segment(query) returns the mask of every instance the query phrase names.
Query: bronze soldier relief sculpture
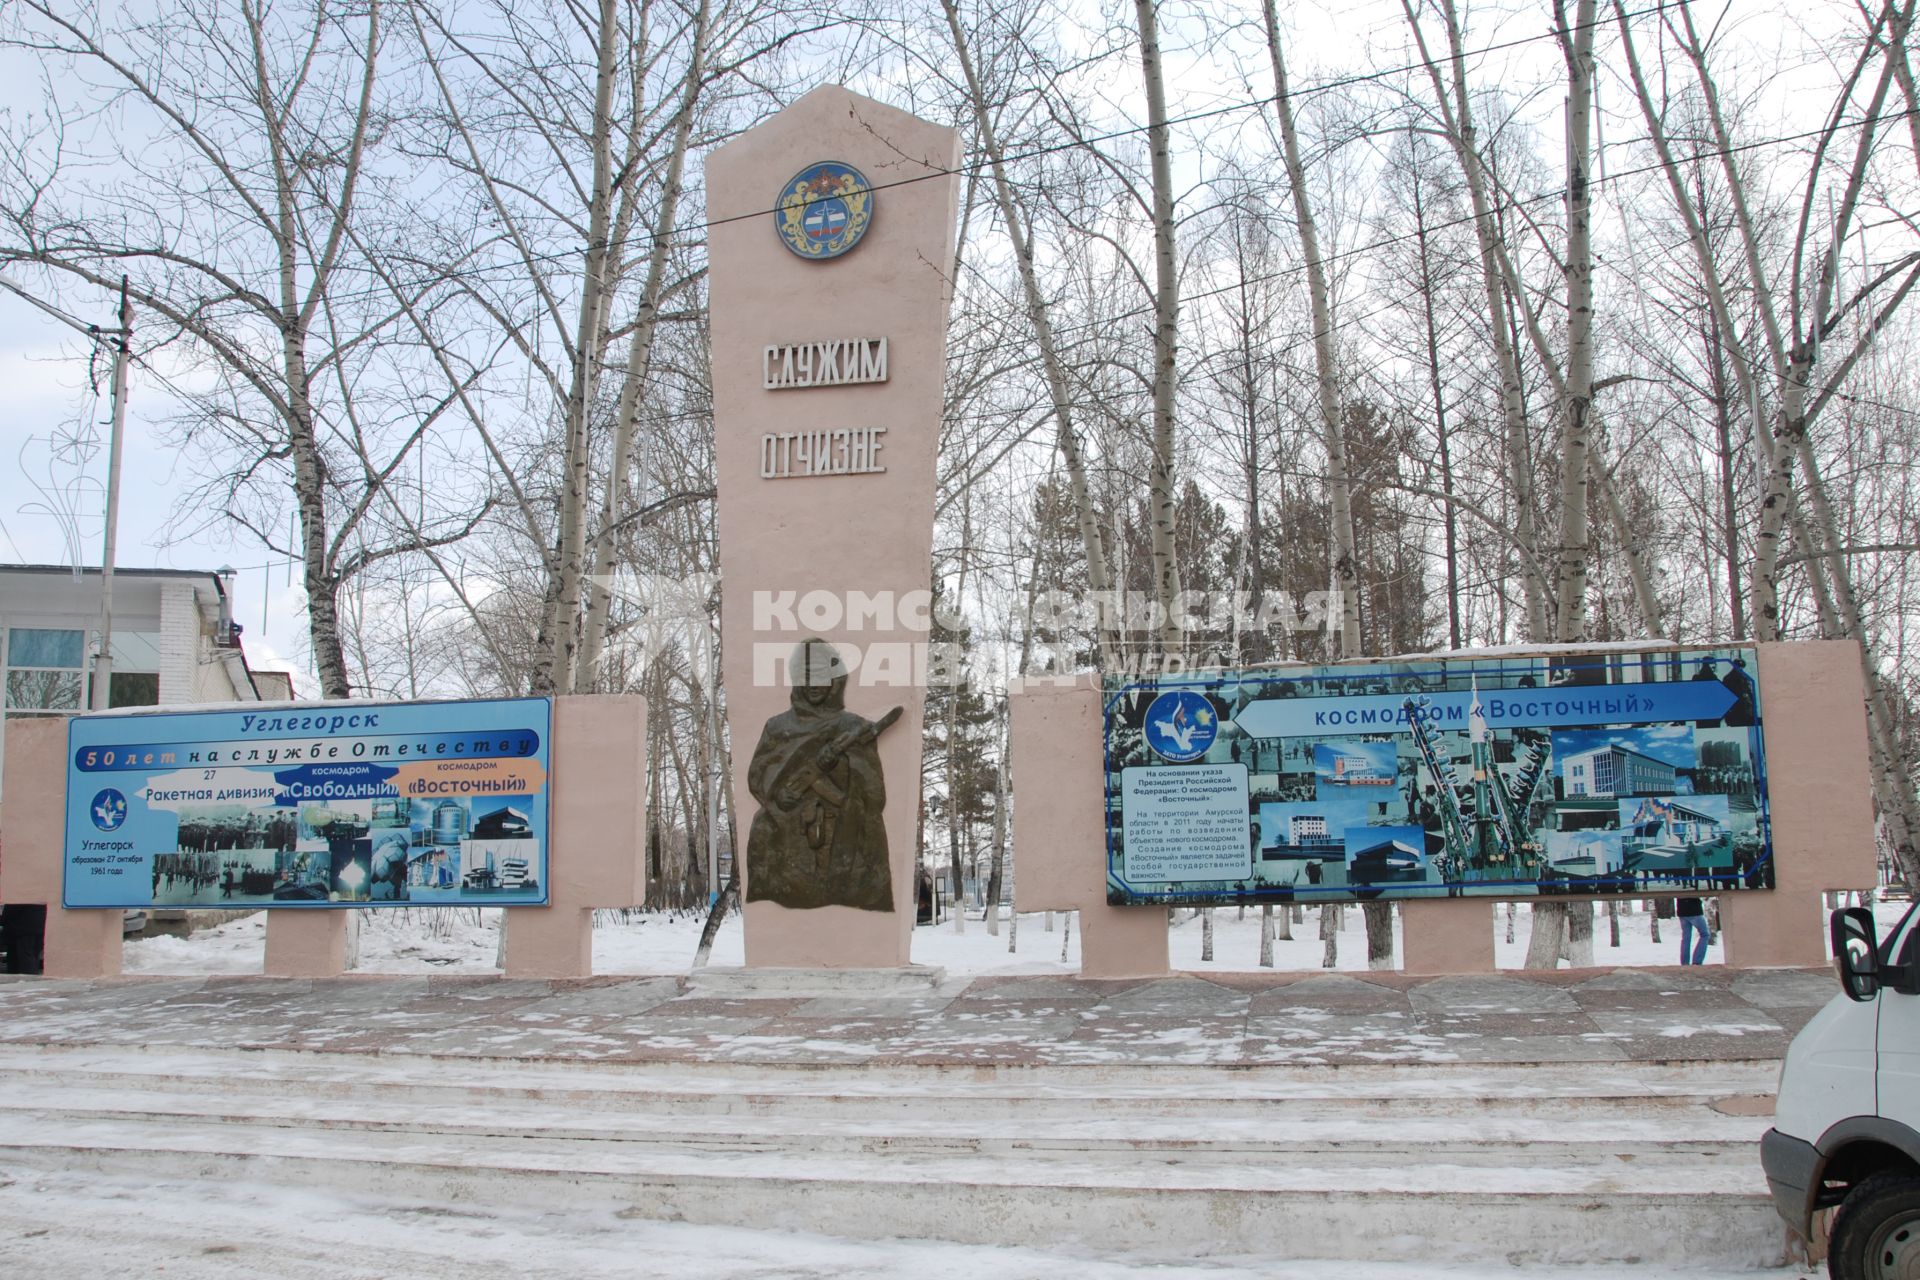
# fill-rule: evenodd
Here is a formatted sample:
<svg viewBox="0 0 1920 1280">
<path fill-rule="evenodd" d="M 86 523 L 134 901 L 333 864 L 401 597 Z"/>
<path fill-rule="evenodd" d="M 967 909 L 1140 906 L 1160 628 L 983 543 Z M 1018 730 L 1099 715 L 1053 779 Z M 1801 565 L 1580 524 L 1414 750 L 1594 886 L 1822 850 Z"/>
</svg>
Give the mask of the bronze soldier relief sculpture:
<svg viewBox="0 0 1920 1280">
<path fill-rule="evenodd" d="M 875 740 L 903 714 L 898 706 L 872 722 L 844 708 L 847 668 L 837 651 L 824 639 L 810 638 L 797 645 L 788 663 L 791 709 L 768 719 L 749 766 L 748 789 L 760 807 L 752 819 L 747 850 L 747 899 L 798 909 L 837 905 L 882 912 L 895 910 L 884 818 L 885 786 Z"/>
</svg>

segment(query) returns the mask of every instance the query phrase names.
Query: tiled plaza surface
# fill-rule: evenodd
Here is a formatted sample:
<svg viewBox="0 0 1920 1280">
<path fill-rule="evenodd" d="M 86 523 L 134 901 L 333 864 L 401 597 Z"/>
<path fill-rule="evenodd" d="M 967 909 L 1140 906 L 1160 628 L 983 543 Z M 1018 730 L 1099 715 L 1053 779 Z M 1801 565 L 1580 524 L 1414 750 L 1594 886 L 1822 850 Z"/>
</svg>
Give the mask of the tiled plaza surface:
<svg viewBox="0 0 1920 1280">
<path fill-rule="evenodd" d="M 1776 1059 L 1794 1033 L 1838 991 L 1827 970 L 1592 969 L 1419 978 L 1393 973 L 1208 973 L 1126 981 L 1050 976 L 961 978 L 919 988 L 831 994 L 760 991 L 736 973 L 727 983 L 679 976 L 530 981 L 483 976 L 351 976 L 313 981 L 255 977 L 135 977 L 90 981 L 0 977 L 0 1044 L 65 1046 L 108 1045 L 433 1055 L 591 1062 L 664 1062 L 1066 1065 L 1076 1064 L 1315 1065 L 1406 1063 L 1690 1062 Z"/>
</svg>

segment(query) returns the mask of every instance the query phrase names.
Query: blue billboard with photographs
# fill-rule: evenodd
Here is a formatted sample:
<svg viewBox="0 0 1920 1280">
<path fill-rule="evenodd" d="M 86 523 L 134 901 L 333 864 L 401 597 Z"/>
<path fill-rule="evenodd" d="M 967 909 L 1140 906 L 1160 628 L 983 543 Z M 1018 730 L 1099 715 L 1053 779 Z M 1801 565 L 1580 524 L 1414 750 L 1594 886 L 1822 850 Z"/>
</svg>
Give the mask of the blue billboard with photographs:
<svg viewBox="0 0 1920 1280">
<path fill-rule="evenodd" d="M 1774 882 L 1756 652 L 1749 647 L 1579 653 L 1545 650 L 1485 656 L 1108 678 L 1103 686 L 1109 903 L 1333 902 L 1456 896 L 1506 897 L 1770 889 Z"/>
<path fill-rule="evenodd" d="M 309 908 L 423 905 L 544 905 L 547 900 L 549 698 L 439 702 L 322 704 L 244 710 L 166 711 L 76 716 L 69 722 L 63 900 L 67 908 Z"/>
</svg>

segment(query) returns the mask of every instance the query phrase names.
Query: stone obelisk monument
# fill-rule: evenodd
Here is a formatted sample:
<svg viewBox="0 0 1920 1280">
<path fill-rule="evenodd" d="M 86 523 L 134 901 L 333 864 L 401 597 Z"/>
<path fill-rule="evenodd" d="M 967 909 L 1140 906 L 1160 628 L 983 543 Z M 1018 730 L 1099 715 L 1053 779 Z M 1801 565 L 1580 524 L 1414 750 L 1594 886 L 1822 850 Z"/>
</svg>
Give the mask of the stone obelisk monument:
<svg viewBox="0 0 1920 1280">
<path fill-rule="evenodd" d="M 907 965 L 915 907 L 915 863 L 936 456 L 943 402 L 944 347 L 954 258 L 960 135 L 834 85 L 817 89 L 707 159 L 712 360 L 724 659 L 749 967 L 883 968 Z"/>
</svg>

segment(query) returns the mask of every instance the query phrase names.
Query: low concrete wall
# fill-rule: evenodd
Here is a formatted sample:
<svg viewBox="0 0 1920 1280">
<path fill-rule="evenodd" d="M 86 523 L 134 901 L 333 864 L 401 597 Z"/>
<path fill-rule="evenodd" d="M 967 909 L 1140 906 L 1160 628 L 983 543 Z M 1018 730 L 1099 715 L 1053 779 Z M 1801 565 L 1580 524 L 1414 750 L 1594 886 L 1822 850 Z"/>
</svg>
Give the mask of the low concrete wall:
<svg viewBox="0 0 1920 1280">
<path fill-rule="evenodd" d="M 1860 646 L 1850 640 L 1757 645 L 1777 888 L 1719 894 L 1728 965 L 1744 967 L 1819 966 L 1826 962 L 1822 892 L 1870 887 L 1877 879 Z M 1158 906 L 1114 908 L 1106 904 L 1101 692 L 1096 677 L 1013 683 L 1009 687 L 1017 909 L 1081 911 L 1083 975 L 1091 977 L 1137 976 L 1168 971 L 1166 909 Z M 1487 973 L 1495 969 L 1494 910 L 1505 898 L 1413 900 L 1402 904 L 1405 972 L 1422 975 Z"/>
<path fill-rule="evenodd" d="M 590 975 L 592 909 L 633 906 L 644 900 L 646 703 L 640 696 L 584 696 L 555 698 L 549 761 L 548 906 L 505 909 L 504 970 L 513 977 L 578 977 Z M 49 977 L 90 978 L 118 975 L 122 968 L 122 911 L 61 909 L 67 728 L 65 720 L 20 718 L 5 722 L 5 828 L 0 830 L 0 903 L 47 903 L 45 972 Z M 327 977 L 346 970 L 348 915 L 344 909 L 268 909 L 264 972 L 280 977 Z"/>
</svg>

